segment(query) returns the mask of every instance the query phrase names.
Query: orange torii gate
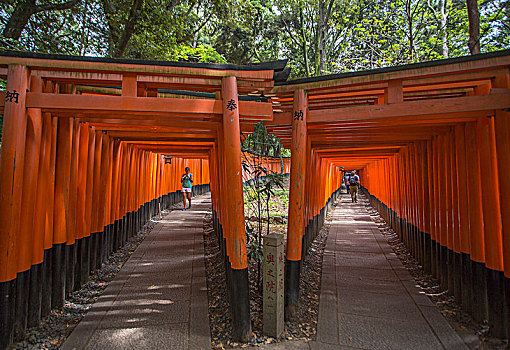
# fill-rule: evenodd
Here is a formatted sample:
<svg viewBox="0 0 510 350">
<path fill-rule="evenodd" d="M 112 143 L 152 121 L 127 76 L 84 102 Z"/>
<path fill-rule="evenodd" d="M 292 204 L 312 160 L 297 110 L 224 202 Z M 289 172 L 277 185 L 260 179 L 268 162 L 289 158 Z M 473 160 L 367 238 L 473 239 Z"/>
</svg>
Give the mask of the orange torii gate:
<svg viewBox="0 0 510 350">
<path fill-rule="evenodd" d="M 28 279 L 59 302 L 77 279 L 86 278 L 86 271 L 72 267 L 72 250 L 88 252 L 96 267 L 127 235 L 136 231 L 160 201 L 170 203 L 179 183 L 164 187 L 180 176 L 179 169 L 193 161 L 201 173 L 205 189 L 210 183 L 214 222 L 226 261 L 236 339 L 246 340 L 250 333 L 246 250 L 242 201 L 240 131 L 250 132 L 257 121 L 266 120 L 268 128 L 292 151 L 286 262 L 286 312 L 292 318 L 298 303 L 300 265 L 310 243 L 319 230 L 330 202 L 336 198 L 342 179 L 341 168 L 360 170 L 362 182 L 372 201 L 428 271 L 441 278 L 442 284 L 461 299 L 462 305 L 478 319 L 488 316 L 493 334 L 503 336 L 507 335 L 510 264 L 508 205 L 510 186 L 503 178 L 510 163 L 508 129 L 510 51 L 375 70 L 285 82 L 284 61 L 244 66 L 132 61 L 9 53 L 0 53 L 0 76 L 7 78 L 4 113 L 4 129 L 0 175 L 0 257 L 1 329 L 23 331 L 24 315 L 13 319 L 10 310 L 37 310 L 39 288 L 31 289 L 28 297 L 21 292 Z M 66 279 L 48 288 L 44 275 L 48 261 Z M 21 205 L 36 212 L 33 224 L 21 219 Z M 173 155 L 177 165 L 164 165 L 164 154 Z M 247 93 L 267 96 L 250 102 Z M 481 188 L 485 173 L 494 182 Z M 28 314 L 28 321 L 37 321 L 37 312 Z M 24 169 L 38 169 L 40 176 Z"/>
<path fill-rule="evenodd" d="M 465 310 L 470 312 L 477 321 L 488 319 L 492 335 L 503 338 L 508 336 L 510 295 L 510 183 L 507 179 L 510 163 L 509 109 L 510 105 L 510 50 L 487 54 L 358 72 L 341 74 L 277 83 L 271 93 L 279 105 L 273 121 L 267 123 L 267 129 L 282 139 L 285 146 L 292 148 L 292 160 L 287 257 L 291 269 L 287 269 L 287 307 L 291 313 L 296 308 L 299 289 L 300 251 L 309 234 L 303 227 L 313 228 L 333 187 L 314 197 L 304 196 L 327 183 L 326 173 L 329 165 L 341 166 L 348 170 L 360 170 L 362 186 L 370 196 L 372 203 L 392 226 L 426 270 L 441 280 L 442 286 L 457 297 Z"/>
<path fill-rule="evenodd" d="M 0 57 L 0 77 L 7 80 L 6 92 L 0 92 L 0 111 L 4 116 L 0 174 L 0 349 L 23 336 L 27 325 L 32 326 L 53 307 L 62 306 L 65 296 L 81 286 L 109 255 L 140 229 L 160 205 L 165 207 L 179 201 L 180 177 L 185 166 L 189 166 L 195 175 L 194 192 L 211 191 L 215 226 L 225 255 L 236 339 L 247 339 L 251 333 L 248 292 L 246 241 L 242 192 L 240 130 L 250 130 L 255 123 L 273 118 L 271 100 L 246 95 L 253 92 L 259 96 L 273 87 L 287 62 L 279 61 L 243 66 L 177 62 L 162 62 L 75 57 L 11 52 L 1 52 Z M 165 160 L 166 154 L 172 157 L 170 165 Z"/>
</svg>

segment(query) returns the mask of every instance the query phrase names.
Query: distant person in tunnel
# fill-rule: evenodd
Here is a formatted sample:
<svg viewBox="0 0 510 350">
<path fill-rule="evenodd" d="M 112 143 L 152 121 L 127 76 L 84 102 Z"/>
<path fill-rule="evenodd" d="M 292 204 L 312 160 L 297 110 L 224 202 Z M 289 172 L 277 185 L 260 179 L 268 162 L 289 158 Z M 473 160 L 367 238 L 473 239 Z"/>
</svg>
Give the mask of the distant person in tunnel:
<svg viewBox="0 0 510 350">
<path fill-rule="evenodd" d="M 194 174 L 190 173 L 190 169 L 191 168 L 187 167 L 185 169 L 185 173 L 181 178 L 182 187 L 181 191 L 183 196 L 183 210 L 186 210 L 186 196 L 188 200 L 189 201 L 189 205 L 188 209 L 191 208 L 191 194 L 193 179 L 193 175 Z"/>
<path fill-rule="evenodd" d="M 360 179 L 355 170 L 354 171 L 353 170 L 349 179 L 349 184 L 352 202 L 358 202 L 357 197 L 359 182 Z"/>
<path fill-rule="evenodd" d="M 349 194 L 350 194 L 350 190 L 349 188 L 350 186 L 349 181 L 351 174 L 352 173 L 345 173 L 344 178 L 344 182 L 346 189 L 346 193 Z"/>
</svg>

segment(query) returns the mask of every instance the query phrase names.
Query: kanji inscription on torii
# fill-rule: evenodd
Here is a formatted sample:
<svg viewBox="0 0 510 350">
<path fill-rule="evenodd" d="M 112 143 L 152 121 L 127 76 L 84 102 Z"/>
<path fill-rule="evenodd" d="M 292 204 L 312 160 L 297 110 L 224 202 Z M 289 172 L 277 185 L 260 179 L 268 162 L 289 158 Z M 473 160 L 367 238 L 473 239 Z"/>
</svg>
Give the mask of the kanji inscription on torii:
<svg viewBox="0 0 510 350">
<path fill-rule="evenodd" d="M 263 237 L 264 272 L 263 277 L 263 328 L 264 334 L 272 337 L 279 338 L 282 334 L 284 330 L 284 242 L 282 234 L 270 234 Z"/>
<path fill-rule="evenodd" d="M 17 104 L 18 102 L 19 97 L 19 93 L 15 90 L 11 91 L 13 92 L 7 91 L 6 90 L 5 101 L 6 102 L 13 102 Z"/>
<path fill-rule="evenodd" d="M 236 109 L 237 109 L 236 101 L 234 99 L 230 99 L 227 103 L 227 107 L 226 108 L 231 111 L 235 110 Z"/>
</svg>

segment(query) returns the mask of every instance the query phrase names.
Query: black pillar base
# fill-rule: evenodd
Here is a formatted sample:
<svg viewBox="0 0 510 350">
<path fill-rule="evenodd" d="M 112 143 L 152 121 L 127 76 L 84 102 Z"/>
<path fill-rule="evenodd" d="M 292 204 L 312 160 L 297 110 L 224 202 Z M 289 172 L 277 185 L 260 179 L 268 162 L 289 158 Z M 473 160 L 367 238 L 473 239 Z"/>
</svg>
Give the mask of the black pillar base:
<svg viewBox="0 0 510 350">
<path fill-rule="evenodd" d="M 437 261 L 438 263 L 437 256 L 438 256 L 437 251 L 437 243 L 436 241 L 431 239 L 430 242 L 431 254 L 431 274 L 434 278 L 438 279 L 438 277 L 437 270 L 438 272 L 437 265 Z"/>
<path fill-rule="evenodd" d="M 461 253 L 461 281 L 462 285 L 461 292 L 461 300 L 462 310 L 468 313 L 472 313 L 472 280 L 471 282 L 473 272 L 472 271 L 471 260 L 469 254 Z"/>
<path fill-rule="evenodd" d="M 13 327 L 14 319 L 15 301 L 16 279 L 9 281 L 0 283 L 0 349 L 6 349 L 13 341 Z"/>
<path fill-rule="evenodd" d="M 251 321 L 250 316 L 249 293 L 248 270 L 247 268 L 238 270 L 230 268 L 231 284 L 232 318 L 233 324 L 232 323 L 233 330 L 233 337 L 236 341 L 247 342 L 251 339 Z"/>
<path fill-rule="evenodd" d="M 38 325 L 41 318 L 41 307 L 42 295 L 43 267 L 43 263 L 31 266 L 30 276 L 29 299 L 28 310 L 27 325 L 30 329 L 30 327 L 34 327 Z"/>
<path fill-rule="evenodd" d="M 440 275 L 439 277 L 440 283 L 443 289 L 446 290 L 448 289 L 448 248 L 445 246 L 440 245 L 439 254 L 440 254 L 439 261 Z"/>
<path fill-rule="evenodd" d="M 489 327 L 489 333 L 491 336 L 504 339 L 508 337 L 507 331 L 508 327 L 507 310 L 507 306 L 505 296 L 505 279 L 502 271 L 496 271 L 491 269 L 487 269 L 487 287 L 488 305 Z"/>
<path fill-rule="evenodd" d="M 75 249 L 76 253 L 75 254 L 76 258 L 75 262 L 74 271 L 73 291 L 79 290 L 81 288 L 82 270 L 83 256 L 84 254 L 83 239 L 77 239 L 75 242 Z"/>
<path fill-rule="evenodd" d="M 28 304 L 29 294 L 30 273 L 29 270 L 17 274 L 16 283 L 16 298 L 15 303 L 14 326 L 14 341 L 18 341 L 23 339 L 26 331 L 27 323 Z"/>
<path fill-rule="evenodd" d="M 66 298 L 71 295 L 73 291 L 74 285 L 74 277 L 76 261 L 76 244 L 71 244 L 69 245 L 65 245 L 66 267 L 66 272 L 65 293 Z"/>
<path fill-rule="evenodd" d="M 52 249 L 52 287 L 51 308 L 60 308 L 63 306 L 65 297 L 66 269 L 66 259 L 65 252 L 66 254 L 65 244 L 55 244 Z"/>
<path fill-rule="evenodd" d="M 431 274 L 432 269 L 431 264 L 431 242 L 430 235 L 422 232 L 423 238 L 424 236 L 423 247 L 423 267 L 424 269 L 427 274 Z"/>
<path fill-rule="evenodd" d="M 292 261 L 286 259 L 285 270 L 285 320 L 292 320 L 296 316 L 299 298 L 299 287 L 300 279 L 301 261 Z"/>
<path fill-rule="evenodd" d="M 117 251 L 119 248 L 123 246 L 123 243 L 121 231 L 121 221 L 116 219 L 113 225 L 114 239 L 114 251 Z"/>
<path fill-rule="evenodd" d="M 505 276 L 504 278 L 505 288 L 505 295 L 506 307 L 507 327 L 507 336 L 510 337 L 510 278 L 509 278 Z"/>
<path fill-rule="evenodd" d="M 44 251 L 43 274 L 42 294 L 41 307 L 41 316 L 43 317 L 50 313 L 51 309 L 52 301 L 51 303 L 52 297 L 52 285 L 53 287 L 52 278 L 52 270 L 53 266 L 52 263 L 53 257 L 52 259 L 53 252 L 52 254 L 52 249 L 48 249 Z"/>
<path fill-rule="evenodd" d="M 88 237 L 84 237 L 80 240 L 82 241 L 81 246 L 81 260 L 80 269 L 81 267 L 80 276 L 80 284 L 81 286 L 88 282 L 89 277 L 90 265 L 90 236 Z"/>
<path fill-rule="evenodd" d="M 474 320 L 480 323 L 488 319 L 487 289 L 487 270 L 484 264 L 478 262 L 472 261 L 472 270 L 473 274 L 472 277 L 473 306 L 472 315 Z"/>
<path fill-rule="evenodd" d="M 454 251 L 446 247 L 447 261 L 447 286 L 448 290 L 447 291 L 449 295 L 454 295 L 455 289 L 455 282 L 454 273 L 455 269 L 454 260 Z"/>
<path fill-rule="evenodd" d="M 454 266 L 454 295 L 457 301 L 461 302 L 462 298 L 462 264 L 461 262 L 462 258 L 460 253 L 453 252 Z"/>
<path fill-rule="evenodd" d="M 96 266 L 95 266 L 97 270 L 101 269 L 105 252 L 104 239 L 104 231 L 101 231 L 96 233 L 97 246 L 96 259 Z"/>
</svg>

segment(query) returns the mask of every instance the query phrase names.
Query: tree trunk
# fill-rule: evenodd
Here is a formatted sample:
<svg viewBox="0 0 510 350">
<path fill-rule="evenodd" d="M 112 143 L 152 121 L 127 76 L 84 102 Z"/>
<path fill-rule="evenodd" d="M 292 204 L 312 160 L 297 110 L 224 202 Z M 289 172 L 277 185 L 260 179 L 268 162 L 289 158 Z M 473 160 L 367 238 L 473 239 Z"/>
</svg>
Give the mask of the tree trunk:
<svg viewBox="0 0 510 350">
<path fill-rule="evenodd" d="M 306 37 L 304 27 L 304 17 L 302 8 L 300 8 L 300 23 L 301 31 L 302 43 L 302 47 L 304 55 L 304 60 L 305 72 L 307 77 L 310 77 L 310 72 L 309 59 L 308 54 Z"/>
<path fill-rule="evenodd" d="M 69 9 L 78 4 L 80 0 L 70 0 L 61 4 L 52 4 L 36 5 L 36 0 L 19 0 L 17 3 L 13 13 L 7 22 L 7 23 L 2 34 L 4 38 L 9 38 L 19 40 L 20 37 L 23 30 L 26 26 L 31 16 L 37 13 L 42 12 L 56 10 L 62 10 Z"/>
<path fill-rule="evenodd" d="M 414 61 L 414 43 L 413 24 L 413 20 L 412 16 L 411 5 L 412 5 L 411 0 L 407 0 L 406 3 L 406 11 L 408 30 L 409 50 L 410 57 L 411 61 Z"/>
<path fill-rule="evenodd" d="M 440 29 L 442 32 L 441 37 L 441 54 L 446 58 L 450 57 L 449 56 L 448 38 L 446 24 L 447 26 L 447 21 L 446 4 L 447 0 L 439 0 L 438 4 L 438 8 L 440 16 Z"/>
<path fill-rule="evenodd" d="M 6 38 L 10 38 L 12 39 L 19 40 L 20 37 L 23 30 L 26 26 L 30 18 L 36 11 L 36 7 L 35 0 L 25 0 L 19 2 L 16 6 L 13 13 L 9 19 L 5 27 L 2 35 Z"/>
<path fill-rule="evenodd" d="M 328 49 L 326 44 L 328 33 L 328 24 L 334 2 L 334 0 L 330 0 L 326 9 L 326 5 L 324 1 L 319 1 L 319 19 L 317 29 L 317 41 L 318 63 L 318 67 L 317 72 L 319 76 L 325 74 L 326 68 L 328 61 Z"/>
<path fill-rule="evenodd" d="M 324 64 L 323 61 L 324 39 L 324 18 L 325 20 L 324 2 L 320 0 L 319 5 L 319 18 L 317 30 L 317 46 L 318 62 L 318 66 L 316 69 L 316 74 L 320 76 L 323 74 L 323 68 Z"/>
<path fill-rule="evenodd" d="M 113 57 L 121 57 L 124 53 L 131 38 L 134 32 L 136 24 L 138 20 L 139 14 L 144 1 L 142 0 L 134 0 L 127 20 L 119 42 L 116 50 Z"/>
<path fill-rule="evenodd" d="M 118 41 L 119 43 L 120 33 L 120 29 L 116 25 L 113 17 L 117 11 L 112 0 L 102 0 L 103 9 L 106 20 L 108 26 L 109 36 L 109 48 L 108 52 L 110 53 L 115 52 Z"/>
<path fill-rule="evenodd" d="M 470 52 L 472 55 L 480 53 L 480 18 L 477 0 L 466 0 L 467 6 L 468 15 L 469 23 L 469 38 L 468 45 Z"/>
</svg>

